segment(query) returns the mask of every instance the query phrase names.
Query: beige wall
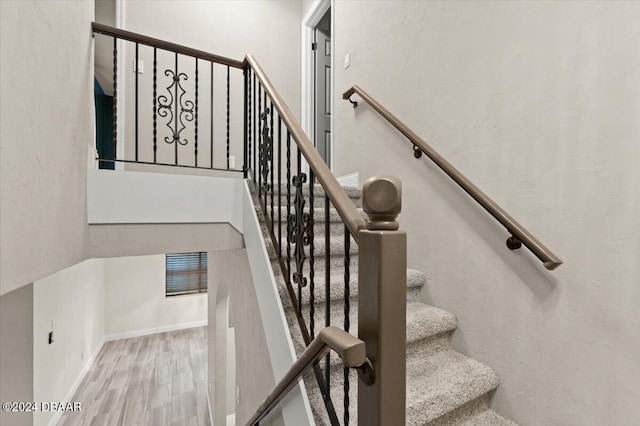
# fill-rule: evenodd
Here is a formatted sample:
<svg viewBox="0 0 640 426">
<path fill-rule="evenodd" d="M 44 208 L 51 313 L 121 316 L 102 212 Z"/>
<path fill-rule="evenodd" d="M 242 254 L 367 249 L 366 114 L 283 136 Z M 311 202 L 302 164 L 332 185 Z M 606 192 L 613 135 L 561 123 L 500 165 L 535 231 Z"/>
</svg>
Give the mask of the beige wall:
<svg viewBox="0 0 640 426">
<path fill-rule="evenodd" d="M 209 278 L 209 366 L 209 393 L 215 416 L 213 420 L 217 423 L 226 424 L 226 407 L 235 405 L 235 414 L 236 424 L 245 424 L 275 385 L 265 334 L 246 250 L 227 250 L 221 251 L 209 252 L 209 270 L 218 271 L 219 276 Z M 229 355 L 227 334 L 230 326 L 235 334 L 235 358 L 231 364 L 236 366 L 235 377 L 237 392 L 235 401 L 229 401 L 229 393 L 226 388 L 229 372 L 224 366 L 230 365 L 225 357 Z M 272 425 L 283 425 L 279 409 L 261 423 Z"/>
<path fill-rule="evenodd" d="M 207 317 L 207 293 L 200 294 L 166 297 L 166 267 L 165 254 L 160 255 L 111 258 L 105 260 L 105 334 L 109 340 L 137 335 L 162 332 L 172 328 L 206 325 Z"/>
<path fill-rule="evenodd" d="M 74 393 L 89 368 L 102 345 L 105 332 L 105 261 L 101 259 L 90 259 L 39 280 L 33 284 L 33 328 L 31 332 L 33 339 L 33 373 L 34 401 L 40 402 L 55 401 L 71 401 Z M 54 418 L 59 420 L 63 413 L 51 411 L 39 411 L 34 414 L 34 426 L 42 426 L 50 424 Z M 52 330 L 54 334 L 53 344 L 48 344 L 48 335 Z"/>
<path fill-rule="evenodd" d="M 359 171 L 362 178 L 385 173 L 398 175 L 405 185 L 400 225 L 408 232 L 409 266 L 423 270 L 429 278 L 423 300 L 455 313 L 460 321 L 454 346 L 495 368 L 502 383 L 495 397 L 495 408 L 524 425 L 623 425 L 640 423 L 640 327 L 639 244 L 640 120 L 640 2 L 365 2 L 336 1 L 335 6 L 335 55 L 338 65 L 350 51 L 352 67 L 335 66 L 334 142 L 336 175 Z M 505 246 L 506 232 L 426 159 L 414 160 L 410 144 L 364 103 L 355 110 L 340 95 L 354 83 L 362 86 L 431 144 L 566 261 L 556 272 L 547 272 L 526 248 L 512 253 Z"/>
<path fill-rule="evenodd" d="M 0 297 L 0 403 L 7 402 L 21 402 L 34 401 L 34 362 L 33 353 L 34 343 L 33 339 L 34 303 L 34 296 L 33 285 L 29 284 Z M 33 426 L 33 414 L 28 412 L 6 412 L 0 409 L 0 424 L 16 426 Z"/>
<path fill-rule="evenodd" d="M 0 65 L 1 69 L 0 134 L 0 281 L 0 295 L 84 259 L 87 232 L 85 186 L 88 145 L 93 143 L 93 67 L 90 23 L 94 15 L 93 1 L 74 0 L 65 2 L 35 1 L 3 1 L 0 10 Z"/>
</svg>

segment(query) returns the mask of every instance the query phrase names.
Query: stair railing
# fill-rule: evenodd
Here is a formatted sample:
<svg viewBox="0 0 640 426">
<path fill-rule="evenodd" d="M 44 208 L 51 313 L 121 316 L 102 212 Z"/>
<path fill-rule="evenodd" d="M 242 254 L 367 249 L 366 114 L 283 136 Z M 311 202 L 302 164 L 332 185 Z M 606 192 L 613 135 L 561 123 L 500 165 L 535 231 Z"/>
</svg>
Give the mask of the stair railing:
<svg viewBox="0 0 640 426">
<path fill-rule="evenodd" d="M 315 309 L 316 260 L 315 251 L 317 240 L 314 229 L 316 209 L 324 208 L 324 234 L 324 327 L 336 326 L 331 321 L 331 268 L 340 263 L 344 271 L 344 292 L 342 303 L 342 328 L 346 333 L 351 330 L 352 242 L 358 245 L 358 338 L 364 342 L 372 370 L 358 369 L 357 401 L 353 401 L 349 394 L 355 369 L 344 368 L 341 380 L 332 376 L 332 362 L 329 356 L 325 357 L 323 369 L 318 362 L 313 364 L 313 371 L 326 408 L 328 420 L 333 425 L 349 425 L 351 418 L 350 404 L 357 402 L 358 425 L 399 425 L 405 423 L 406 389 L 406 234 L 398 229 L 396 218 L 401 208 L 401 182 L 393 177 L 380 177 L 369 179 L 362 188 L 362 207 L 369 220 L 364 218 L 324 161 L 254 57 L 248 54 L 245 60 L 245 130 L 247 175 L 255 189 L 255 197 L 261 209 L 305 345 L 309 347 L 316 337 L 317 321 Z M 343 224 L 343 247 L 334 247 L 331 241 L 331 206 L 336 210 Z M 264 403 L 254 417 L 263 417 L 270 404 Z M 342 393 L 342 407 L 336 406 L 333 396 Z M 303 157 L 309 166 L 309 176 L 302 169 Z M 300 376 L 290 372 L 285 379 Z M 287 383 L 280 382 L 277 387 L 287 387 Z M 317 194 L 317 182 L 322 189 Z M 342 385 L 336 389 L 334 381 Z"/>
<path fill-rule="evenodd" d="M 343 99 L 350 101 L 355 109 L 359 104 L 351 99 L 354 93 L 358 95 L 392 125 L 413 143 L 414 157 L 419 159 L 423 153 L 427 156 L 500 223 L 504 226 L 511 235 L 506 241 L 507 247 L 511 250 L 519 249 L 523 244 L 537 256 L 543 263 L 546 269 L 553 270 L 562 264 L 560 258 L 544 245 L 494 201 L 474 184 L 411 129 L 360 87 L 355 85 L 343 93 Z"/>
<path fill-rule="evenodd" d="M 239 130 L 236 135 L 230 121 L 233 111 L 230 102 L 236 91 L 240 93 L 241 83 L 234 86 L 235 74 L 244 68 L 243 62 L 124 30 L 93 22 L 92 28 L 96 44 L 96 67 L 102 69 L 96 74 L 109 72 L 103 87 L 112 100 L 110 121 L 105 124 L 110 143 L 97 143 L 99 168 L 114 168 L 115 163 L 138 164 L 137 168 L 151 166 L 164 166 L 234 172 L 243 172 L 245 165 L 235 165 L 235 156 L 243 156 L 242 139 Z M 119 121 L 118 107 L 127 109 L 126 120 L 133 119 L 133 125 L 126 128 Z M 134 74 L 133 78 L 126 77 L 126 94 L 121 80 L 124 72 Z M 112 58 L 97 57 L 107 45 Z"/>
<path fill-rule="evenodd" d="M 406 234 L 398 229 L 396 218 L 401 208 L 401 182 L 392 176 L 368 179 L 362 190 L 363 215 L 337 180 L 255 58 L 250 55 L 239 61 L 105 25 L 92 23 L 96 46 L 96 67 L 104 71 L 105 62 L 111 75 L 112 115 L 110 140 L 99 149 L 99 166 L 112 168 L 115 163 L 178 167 L 241 172 L 249 182 L 266 224 L 284 282 L 306 347 L 301 357 L 259 408 L 250 423 L 257 423 L 271 411 L 308 368 L 312 369 L 323 399 L 328 420 L 333 426 L 350 424 L 353 413 L 349 406 L 357 403 L 358 425 L 400 425 L 405 423 L 406 349 Z M 356 243 L 358 247 L 358 339 L 351 335 L 353 272 Z M 340 303 L 332 302 L 331 270 L 337 266 L 343 268 L 344 291 Z M 324 312 L 316 312 L 316 283 L 319 278 L 324 281 Z M 324 277 L 317 277 L 316 248 L 324 244 Z M 126 77 L 127 91 L 118 86 L 124 64 L 132 64 L 134 77 Z M 118 120 L 118 106 L 127 108 L 126 118 L 134 122 L 124 130 Z M 342 245 L 332 240 L 332 222 L 338 224 Z M 340 364 L 326 353 L 328 347 L 342 355 Z M 142 79 L 144 60 L 151 64 L 151 74 Z M 322 208 L 326 219 L 321 223 L 315 218 Z M 356 379 L 357 399 L 349 396 Z M 104 51 L 105 41 L 109 53 L 98 59 L 98 51 Z M 303 158 L 309 166 L 308 176 L 302 169 Z M 234 164 L 236 156 L 243 158 L 241 168 Z M 233 94 L 243 95 L 243 108 L 238 107 L 240 99 Z M 324 235 L 316 239 L 316 225 Z M 241 118 L 243 129 L 234 127 Z M 341 407 L 334 405 L 341 396 Z"/>
</svg>

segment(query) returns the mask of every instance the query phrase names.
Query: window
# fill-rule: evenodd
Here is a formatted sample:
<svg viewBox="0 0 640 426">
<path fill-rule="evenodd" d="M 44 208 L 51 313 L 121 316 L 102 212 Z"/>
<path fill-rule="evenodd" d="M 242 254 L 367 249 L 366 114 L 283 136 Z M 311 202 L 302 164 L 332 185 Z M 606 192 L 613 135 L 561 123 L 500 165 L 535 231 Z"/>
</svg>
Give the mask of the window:
<svg viewBox="0 0 640 426">
<path fill-rule="evenodd" d="M 172 296 L 207 292 L 207 252 L 193 252 L 191 253 L 186 253 L 166 254 L 166 296 Z"/>
</svg>

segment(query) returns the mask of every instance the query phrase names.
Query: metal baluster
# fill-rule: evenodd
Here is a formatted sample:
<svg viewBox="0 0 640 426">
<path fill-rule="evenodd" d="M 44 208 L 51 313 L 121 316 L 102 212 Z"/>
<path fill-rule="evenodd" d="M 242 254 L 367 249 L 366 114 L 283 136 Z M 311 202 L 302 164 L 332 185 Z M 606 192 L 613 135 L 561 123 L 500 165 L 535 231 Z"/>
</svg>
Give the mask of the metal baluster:
<svg viewBox="0 0 640 426">
<path fill-rule="evenodd" d="M 273 103 L 274 102 L 270 101 L 270 109 L 271 113 L 270 124 L 270 132 L 271 136 L 270 153 L 271 164 L 270 173 L 270 197 L 271 219 L 271 229 L 274 233 L 274 171 L 274 142 L 273 144 L 274 136 L 274 118 L 275 112 L 273 108 Z"/>
<path fill-rule="evenodd" d="M 179 109 L 180 107 L 178 97 L 179 76 L 178 69 L 178 53 L 175 53 L 175 88 L 174 86 L 175 94 L 174 98 L 175 106 L 175 111 L 174 118 L 175 122 L 174 129 L 175 134 L 174 135 L 174 140 L 173 142 L 175 146 L 175 164 L 178 165 L 178 144 L 179 146 L 178 137 L 178 123 Z"/>
<path fill-rule="evenodd" d="M 194 143 L 194 147 L 195 167 L 199 166 L 198 165 L 197 157 L 198 153 L 198 76 L 198 58 L 195 58 L 195 126 Z"/>
<path fill-rule="evenodd" d="M 310 335 L 312 340 L 315 336 L 315 317 L 314 319 L 315 311 L 315 293 L 314 295 L 315 288 L 314 279 L 315 275 L 314 266 L 314 231 L 313 227 L 314 223 L 314 174 L 311 168 L 309 170 L 309 189 L 310 193 L 309 198 L 309 222 L 308 227 L 309 249 L 309 274 L 310 320 Z"/>
<path fill-rule="evenodd" d="M 113 38 L 114 43 L 113 52 L 113 160 L 117 160 L 117 70 L 118 72 L 117 65 L 117 38 Z M 114 163 L 114 169 L 115 167 L 115 161 Z"/>
<path fill-rule="evenodd" d="M 135 46 L 135 101 L 135 161 L 137 162 L 139 158 L 138 144 L 139 138 L 139 104 L 138 100 L 139 86 L 139 75 L 138 71 L 139 55 L 139 45 L 136 41 Z"/>
<path fill-rule="evenodd" d="M 350 328 L 350 320 L 349 316 L 350 312 L 350 233 L 348 228 L 345 224 L 344 233 L 344 330 L 348 332 Z M 349 422 L 349 390 L 350 386 L 349 379 L 349 369 L 345 368 L 343 371 L 344 381 L 343 389 L 344 393 L 344 426 L 348 426 Z"/>
<path fill-rule="evenodd" d="M 253 92 L 254 108 L 253 115 L 254 123 L 253 133 L 254 131 L 253 137 L 254 147 L 253 152 L 254 152 L 253 175 L 253 181 L 256 182 L 256 178 L 258 159 L 258 150 L 257 145 L 258 141 L 256 135 L 257 129 L 259 125 L 257 117 L 257 111 L 256 107 L 257 105 L 256 96 L 256 77 L 254 73 L 252 77 L 253 81 L 252 88 Z"/>
<path fill-rule="evenodd" d="M 268 176 L 269 170 L 267 169 L 268 163 L 268 148 L 268 144 L 267 144 L 269 132 L 267 117 L 271 111 L 267 105 L 267 100 L 268 100 L 266 91 L 263 90 L 265 113 L 264 119 L 264 123 L 263 132 L 266 126 L 266 135 L 263 141 L 264 142 L 263 151 L 263 155 L 266 156 L 262 171 L 263 175 L 264 185 L 265 187 L 263 192 L 264 198 L 263 204 L 264 208 L 265 216 L 265 220 L 269 227 L 269 216 L 267 210 L 268 205 L 267 200 L 269 190 L 268 185 Z M 273 229 L 271 223 L 271 232 Z"/>
<path fill-rule="evenodd" d="M 278 219 L 278 244 L 279 256 L 282 257 L 282 216 L 282 210 L 281 171 L 282 164 L 281 151 L 281 142 L 282 122 L 281 117 L 279 114 L 278 123 Z"/>
<path fill-rule="evenodd" d="M 227 132 L 226 133 L 226 143 L 227 169 L 231 168 L 229 162 L 230 152 L 230 68 L 227 64 L 227 95 L 226 104 L 227 108 L 226 127 Z"/>
<path fill-rule="evenodd" d="M 289 219 L 291 216 L 291 136 L 289 131 L 287 128 L 286 143 L 286 166 L 287 194 L 286 200 L 287 204 L 287 271 L 288 281 L 291 282 L 291 247 L 290 242 L 291 224 Z"/>
<path fill-rule="evenodd" d="M 157 50 L 154 46 L 153 72 L 153 153 L 154 163 L 158 162 L 157 161 Z"/>
<path fill-rule="evenodd" d="M 298 287 L 298 312 L 300 316 L 302 313 L 302 286 L 303 280 L 302 273 L 303 267 L 301 267 L 296 272 L 301 274 L 297 281 Z M 297 152 L 297 175 L 299 180 L 298 184 L 302 187 L 303 184 L 301 177 L 302 177 L 301 162 L 301 152 L 298 146 L 296 144 Z M 304 249 L 301 245 L 301 238 L 296 237 L 296 251 L 304 251 Z M 298 233 L 302 233 L 302 223 L 296 224 Z M 302 221 L 301 214 L 296 213 L 296 217 L 300 217 L 299 221 Z M 302 191 L 302 188 L 298 190 Z"/>
<path fill-rule="evenodd" d="M 214 168 L 214 63 L 210 61 L 210 152 L 211 168 Z"/>
<path fill-rule="evenodd" d="M 260 149 L 262 134 L 262 125 L 263 125 L 261 117 L 262 113 L 262 90 L 261 85 L 262 84 L 258 83 L 258 113 L 257 111 L 258 135 L 256 155 L 258 159 L 257 169 L 258 175 L 258 200 L 261 196 L 262 184 L 262 180 L 261 178 L 262 174 L 260 156 Z"/>
<path fill-rule="evenodd" d="M 329 197 L 325 194 L 325 274 L 325 327 L 331 326 L 330 311 L 330 299 L 331 301 L 330 292 L 330 202 Z M 330 355 L 327 355 L 325 359 L 325 379 L 327 394 L 330 394 Z"/>
<path fill-rule="evenodd" d="M 253 145 L 252 120 L 253 103 L 252 96 L 252 72 L 250 68 L 246 68 L 248 73 L 246 83 L 247 84 L 246 93 L 248 97 L 248 110 L 246 114 L 248 121 L 248 137 L 249 139 L 247 143 L 248 145 L 248 158 L 247 167 L 250 169 L 252 166 L 252 143 Z M 245 174 L 245 178 L 249 177 Z"/>
</svg>

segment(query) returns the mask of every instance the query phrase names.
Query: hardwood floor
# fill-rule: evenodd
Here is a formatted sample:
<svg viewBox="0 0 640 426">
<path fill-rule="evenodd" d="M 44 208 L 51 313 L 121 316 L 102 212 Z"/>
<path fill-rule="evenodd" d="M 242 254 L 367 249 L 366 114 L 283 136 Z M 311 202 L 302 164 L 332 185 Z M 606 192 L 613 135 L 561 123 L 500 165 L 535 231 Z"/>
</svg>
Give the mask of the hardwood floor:
<svg viewBox="0 0 640 426">
<path fill-rule="evenodd" d="M 210 426 L 207 398 L 207 327 L 195 328 L 109 342 L 105 344 L 72 400 L 82 403 L 82 411 L 77 413 L 69 412 L 62 417 L 58 426 L 90 425 L 107 426 L 164 426 Z"/>
</svg>

